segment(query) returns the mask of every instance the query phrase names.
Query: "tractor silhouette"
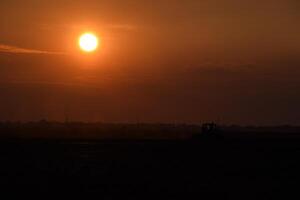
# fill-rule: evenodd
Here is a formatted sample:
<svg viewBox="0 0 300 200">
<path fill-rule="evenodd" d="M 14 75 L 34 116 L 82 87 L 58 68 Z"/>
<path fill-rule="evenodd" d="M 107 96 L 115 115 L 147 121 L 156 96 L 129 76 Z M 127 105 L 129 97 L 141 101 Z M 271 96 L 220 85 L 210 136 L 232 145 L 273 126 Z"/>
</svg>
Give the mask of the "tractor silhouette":
<svg viewBox="0 0 300 200">
<path fill-rule="evenodd" d="M 202 124 L 201 133 L 198 134 L 193 137 L 197 139 L 203 138 L 208 139 L 222 139 L 223 137 L 221 133 L 221 131 L 218 125 L 217 124 L 212 122 L 213 123 L 206 123 Z"/>
</svg>

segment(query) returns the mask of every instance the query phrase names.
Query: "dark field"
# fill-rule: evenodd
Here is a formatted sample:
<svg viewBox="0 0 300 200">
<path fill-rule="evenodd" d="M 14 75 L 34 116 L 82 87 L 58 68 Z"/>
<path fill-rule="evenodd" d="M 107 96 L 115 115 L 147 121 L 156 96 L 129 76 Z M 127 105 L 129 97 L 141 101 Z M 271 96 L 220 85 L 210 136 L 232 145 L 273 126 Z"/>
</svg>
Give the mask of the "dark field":
<svg viewBox="0 0 300 200">
<path fill-rule="evenodd" d="M 37 140 L 32 139 L 4 140 L 0 141 L 0 157 L 1 161 L 0 172 L 2 188 L 18 190 L 22 189 L 55 193 L 61 191 L 97 193 L 103 195 L 107 195 L 163 192 L 172 194 L 196 192 L 198 196 L 215 197 L 222 199 L 270 199 L 274 197 L 284 197 L 288 194 L 297 194 L 300 178 L 300 139 L 290 139 L 230 139 L 199 138 L 187 140 L 99 140 L 95 141 L 65 140 Z"/>
</svg>

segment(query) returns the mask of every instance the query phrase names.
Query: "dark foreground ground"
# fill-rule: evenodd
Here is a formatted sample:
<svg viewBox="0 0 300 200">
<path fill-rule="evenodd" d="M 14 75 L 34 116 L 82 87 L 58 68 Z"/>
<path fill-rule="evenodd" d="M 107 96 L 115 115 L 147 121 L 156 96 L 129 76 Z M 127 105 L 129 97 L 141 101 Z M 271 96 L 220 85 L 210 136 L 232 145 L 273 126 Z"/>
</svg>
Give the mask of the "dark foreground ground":
<svg viewBox="0 0 300 200">
<path fill-rule="evenodd" d="M 142 140 L 102 141 L 16 140 L 4 140 L 0 142 L 0 182 L 3 189 L 11 189 L 15 191 L 27 190 L 57 193 L 61 191 L 97 193 L 102 195 L 129 194 L 142 193 L 146 194 L 160 192 L 173 194 L 180 193 L 189 193 L 196 192 L 198 196 L 213 197 L 221 199 L 271 199 L 275 197 L 281 197 L 286 199 L 287 194 L 296 194 L 300 187 L 300 140 L 274 140 L 268 139 L 254 140 L 233 140 L 196 139 L 192 140 Z"/>
</svg>

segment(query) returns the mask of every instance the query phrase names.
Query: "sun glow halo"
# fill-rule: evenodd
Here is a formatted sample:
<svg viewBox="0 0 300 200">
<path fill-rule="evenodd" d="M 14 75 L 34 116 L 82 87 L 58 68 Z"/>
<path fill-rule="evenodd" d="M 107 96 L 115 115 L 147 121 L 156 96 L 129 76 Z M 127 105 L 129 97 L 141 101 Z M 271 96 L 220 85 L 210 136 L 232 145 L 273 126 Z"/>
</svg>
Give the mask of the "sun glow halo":
<svg viewBox="0 0 300 200">
<path fill-rule="evenodd" d="M 79 45 L 81 49 L 82 50 L 86 52 L 91 52 L 95 51 L 98 47 L 99 43 L 98 37 L 92 33 L 85 33 L 81 35 L 79 39 Z"/>
</svg>

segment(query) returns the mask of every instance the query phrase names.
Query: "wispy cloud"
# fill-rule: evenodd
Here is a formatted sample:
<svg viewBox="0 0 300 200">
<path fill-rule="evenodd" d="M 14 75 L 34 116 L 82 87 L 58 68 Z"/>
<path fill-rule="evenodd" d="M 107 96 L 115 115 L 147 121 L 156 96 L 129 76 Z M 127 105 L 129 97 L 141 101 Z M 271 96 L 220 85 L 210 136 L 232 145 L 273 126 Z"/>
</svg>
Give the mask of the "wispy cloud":
<svg viewBox="0 0 300 200">
<path fill-rule="evenodd" d="M 81 87 L 92 88 L 96 88 L 100 89 L 101 88 L 94 84 L 85 83 L 71 82 L 52 81 L 23 81 L 11 80 L 5 81 L 0 80 L 0 85 L 8 84 L 11 85 L 37 85 L 54 86 L 72 87 Z"/>
<path fill-rule="evenodd" d="M 4 44 L 0 44 L 0 52 L 4 53 L 19 54 L 43 54 L 60 55 L 66 55 L 66 53 L 62 52 L 56 52 L 48 51 L 33 49 L 24 48 L 8 45 Z"/>
<path fill-rule="evenodd" d="M 135 25 L 127 24 L 108 24 L 106 25 L 108 28 L 121 30 L 132 31 L 137 29 L 139 28 Z"/>
<path fill-rule="evenodd" d="M 137 30 L 141 28 L 140 26 L 134 24 L 122 23 L 99 23 L 98 25 L 76 24 L 39 24 L 40 29 L 49 30 L 66 29 L 70 29 L 78 31 L 93 29 L 99 30 L 113 30 L 132 31 Z"/>
</svg>

